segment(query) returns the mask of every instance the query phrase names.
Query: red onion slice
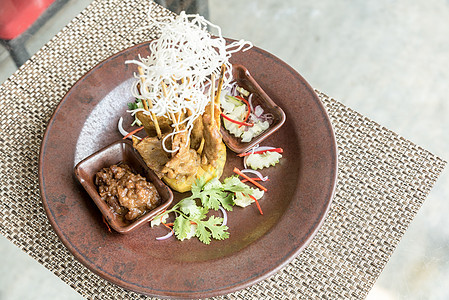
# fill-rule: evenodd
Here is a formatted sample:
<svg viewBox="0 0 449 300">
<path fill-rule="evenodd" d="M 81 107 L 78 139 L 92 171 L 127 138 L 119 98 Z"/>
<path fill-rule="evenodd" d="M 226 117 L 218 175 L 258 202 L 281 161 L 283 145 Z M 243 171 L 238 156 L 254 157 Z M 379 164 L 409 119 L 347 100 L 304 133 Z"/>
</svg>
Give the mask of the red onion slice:
<svg viewBox="0 0 449 300">
<path fill-rule="evenodd" d="M 273 114 L 269 113 L 265 113 L 267 114 L 262 114 L 260 117 L 261 120 L 263 121 L 267 121 L 269 124 L 270 125 L 273 123 L 274 119 L 274 118 Z"/>
<path fill-rule="evenodd" d="M 262 151 L 276 149 L 276 147 L 266 146 L 259 146 L 258 144 L 253 147 L 253 148 L 246 152 L 247 153 L 251 153 L 251 154 L 257 151 Z M 244 168 L 247 169 L 247 159 L 249 155 L 245 155 L 247 156 L 244 156 L 243 165 L 244 163 Z"/>
<path fill-rule="evenodd" d="M 245 153 L 251 153 L 251 154 L 258 151 L 264 151 L 269 150 L 276 149 L 276 147 L 266 146 L 259 146 L 259 144 L 256 145 Z"/>
<path fill-rule="evenodd" d="M 130 133 L 125 130 L 124 131 L 123 124 L 123 117 L 120 117 L 119 121 L 118 122 L 118 129 L 119 131 L 124 137 L 128 135 Z M 132 136 L 134 136 L 140 140 L 141 138 L 137 136 L 133 135 L 127 137 L 130 139 L 132 139 Z"/>
<path fill-rule="evenodd" d="M 253 94 L 251 93 L 248 98 L 248 102 L 250 106 L 251 111 L 254 112 L 254 110 L 252 102 Z"/>
<path fill-rule="evenodd" d="M 227 222 L 227 213 L 225 209 L 223 207 L 219 206 L 219 208 L 221 211 L 223 215 L 223 221 L 221 226 L 226 226 Z"/>
<path fill-rule="evenodd" d="M 231 84 L 230 93 L 228 93 L 232 96 L 236 96 L 237 94 L 236 87 L 237 89 L 237 82 L 235 81 L 232 83 Z"/>
<path fill-rule="evenodd" d="M 163 240 L 167 239 L 173 235 L 174 231 L 172 230 L 170 230 L 170 232 L 164 236 L 158 237 L 156 237 L 156 240 Z"/>
<path fill-rule="evenodd" d="M 260 118 L 264 112 L 263 108 L 259 105 L 257 105 L 254 110 L 254 113 L 256 117 Z"/>
<path fill-rule="evenodd" d="M 128 135 L 129 133 L 123 129 L 123 117 L 120 117 L 119 121 L 118 122 L 118 129 L 120 133 L 124 136 Z"/>
<path fill-rule="evenodd" d="M 269 150 L 276 149 L 276 147 L 266 146 L 259 146 L 261 147 L 256 147 L 251 150 L 251 152 L 264 151 Z"/>
<path fill-rule="evenodd" d="M 268 176 L 265 176 L 265 177 L 258 171 L 250 169 L 244 169 L 240 171 L 243 173 L 251 173 L 255 175 L 260 178 L 264 182 L 268 180 Z"/>
</svg>

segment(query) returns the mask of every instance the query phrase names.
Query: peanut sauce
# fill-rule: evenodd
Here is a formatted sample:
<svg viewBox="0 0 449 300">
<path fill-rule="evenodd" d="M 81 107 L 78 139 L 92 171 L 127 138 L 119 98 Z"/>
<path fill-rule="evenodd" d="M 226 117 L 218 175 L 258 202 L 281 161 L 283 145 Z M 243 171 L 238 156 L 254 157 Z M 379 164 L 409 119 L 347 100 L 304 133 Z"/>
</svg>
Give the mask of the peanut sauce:
<svg viewBox="0 0 449 300">
<path fill-rule="evenodd" d="M 95 183 L 98 187 L 98 189 L 101 199 L 106 202 L 115 213 L 130 221 L 135 219 L 157 207 L 160 203 L 161 199 L 154 185 L 139 174 L 135 174 L 127 164 L 120 164 L 104 168 L 97 173 L 95 179 Z"/>
</svg>

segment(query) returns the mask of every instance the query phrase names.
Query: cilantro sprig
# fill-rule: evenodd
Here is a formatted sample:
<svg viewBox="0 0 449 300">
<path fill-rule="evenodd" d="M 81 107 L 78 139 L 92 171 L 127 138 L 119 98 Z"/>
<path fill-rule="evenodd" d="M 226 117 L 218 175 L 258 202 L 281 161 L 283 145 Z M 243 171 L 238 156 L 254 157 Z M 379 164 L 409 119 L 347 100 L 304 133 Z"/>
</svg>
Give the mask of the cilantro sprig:
<svg viewBox="0 0 449 300">
<path fill-rule="evenodd" d="M 197 179 L 192 186 L 192 195 L 180 201 L 170 209 L 165 211 L 154 218 L 154 220 L 163 220 L 171 213 L 175 213 L 176 217 L 173 223 L 173 229 L 176 237 L 180 240 L 188 239 L 192 237 L 196 237 L 202 242 L 209 245 L 212 239 L 222 240 L 229 238 L 228 226 L 222 225 L 223 218 L 212 215 L 208 217 L 209 210 L 218 210 L 220 206 L 228 211 L 232 211 L 232 209 L 235 204 L 236 195 L 244 194 L 249 195 L 257 194 L 254 189 L 241 182 L 237 176 L 232 176 L 227 178 L 222 182 L 215 178 L 207 182 L 204 177 Z M 259 192 L 257 198 L 261 197 Z"/>
<path fill-rule="evenodd" d="M 127 103 L 128 107 L 129 112 L 130 111 L 143 108 L 143 104 L 141 100 L 136 98 L 134 102 Z M 140 121 L 137 117 L 137 115 L 135 115 L 135 119 L 131 125 L 132 126 L 136 125 L 141 126 L 142 124 Z"/>
</svg>

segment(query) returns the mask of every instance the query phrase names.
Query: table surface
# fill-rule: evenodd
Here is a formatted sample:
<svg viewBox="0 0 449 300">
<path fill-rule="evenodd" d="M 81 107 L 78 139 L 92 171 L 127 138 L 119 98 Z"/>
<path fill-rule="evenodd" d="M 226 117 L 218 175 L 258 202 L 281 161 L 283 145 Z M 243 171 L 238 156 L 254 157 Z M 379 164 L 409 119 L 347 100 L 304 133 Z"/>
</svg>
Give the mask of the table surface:
<svg viewBox="0 0 449 300">
<path fill-rule="evenodd" d="M 438 157 L 322 93 L 317 92 L 327 109 L 335 130 L 340 154 L 338 187 L 333 206 L 324 225 L 310 246 L 283 270 L 269 279 L 232 296 L 242 298 L 258 295 L 269 295 L 276 298 L 288 298 L 292 295 L 317 296 L 365 297 L 385 266 L 446 163 Z M 2 118 L 1 129 L 5 136 L 15 139 L 4 139 L 1 154 L 3 163 L 0 169 L 2 185 L 0 211 L 0 232 L 84 296 L 91 297 L 93 293 L 107 298 L 128 293 L 91 274 L 70 255 L 54 234 L 41 208 L 37 182 L 37 156 L 45 125 L 58 102 L 76 80 L 99 61 L 120 50 L 153 36 L 137 34 L 132 30 L 144 24 L 148 1 L 96 1 L 16 73 L 0 87 L 1 105 L 6 114 Z M 326 88 L 326 80 L 335 82 L 332 92 L 343 99 L 356 97 L 358 88 L 345 76 L 361 66 L 348 65 L 344 72 L 332 61 L 319 61 L 329 55 L 313 55 L 313 49 L 335 53 L 334 58 L 350 56 L 356 63 L 359 58 L 356 54 L 365 49 L 360 44 L 367 40 L 352 38 L 353 52 L 343 54 L 333 44 L 350 37 L 340 36 L 338 29 L 335 37 L 320 42 L 321 29 L 335 26 L 343 32 L 348 20 L 324 18 L 338 6 L 280 4 L 270 11 L 268 2 L 261 10 L 256 3 L 243 5 L 236 1 L 228 4 L 233 10 L 216 3 L 209 5 L 210 19 L 220 25 L 229 37 L 248 39 L 290 63 L 316 88 Z M 395 109 L 384 97 L 395 99 L 394 86 L 382 89 L 382 80 L 364 80 L 379 89 L 371 91 L 363 106 L 356 108 L 376 117 L 375 102 L 385 103 L 383 112 Z M 317 30 L 313 36 L 300 31 L 296 39 L 291 39 L 292 31 L 278 29 L 291 27 L 296 15 L 305 17 L 310 27 L 301 30 Z M 241 17 L 241 12 L 250 10 L 256 12 L 248 18 Z M 234 17 L 235 12 L 239 12 L 239 22 L 222 22 Z M 263 22 L 270 18 L 277 26 L 271 29 Z M 251 34 L 241 36 L 242 28 L 252 28 Z M 382 123 L 396 124 L 380 113 Z M 366 7 L 373 16 L 382 13 L 371 7 Z M 397 291 L 403 295 L 414 290 L 410 288 Z M 31 139 L 16 139 L 27 133 Z M 382 38 L 375 34 L 370 37 L 383 42 Z M 167 14 L 165 10 L 157 8 L 159 15 Z M 362 65 L 368 71 L 376 65 Z M 403 134 L 411 133 L 399 126 Z M 315 66 L 327 67 L 315 71 Z M 20 201 L 29 197 L 29 202 Z M 361 16 L 368 13 L 360 11 Z"/>
</svg>

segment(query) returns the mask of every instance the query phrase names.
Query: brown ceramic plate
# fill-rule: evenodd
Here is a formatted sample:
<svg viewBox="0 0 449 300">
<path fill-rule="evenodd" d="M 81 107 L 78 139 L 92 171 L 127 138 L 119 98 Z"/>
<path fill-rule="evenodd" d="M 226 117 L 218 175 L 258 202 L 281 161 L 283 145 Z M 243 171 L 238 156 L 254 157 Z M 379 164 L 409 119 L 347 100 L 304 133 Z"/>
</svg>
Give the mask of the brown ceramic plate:
<svg viewBox="0 0 449 300">
<path fill-rule="evenodd" d="M 75 174 L 77 178 L 86 191 L 90 196 L 107 221 L 115 231 L 125 234 L 138 229 L 150 221 L 156 216 L 168 208 L 173 200 L 173 194 L 171 190 L 145 163 L 139 154 L 134 149 L 130 140 L 119 140 L 98 151 L 84 159 L 75 166 Z M 104 168 L 107 168 L 113 165 L 117 165 L 122 163 L 128 165 L 135 174 L 139 174 L 156 187 L 157 191 L 161 198 L 161 202 L 159 206 L 146 213 L 132 221 L 127 220 L 113 212 L 109 206 L 99 195 L 97 186 L 95 184 L 95 179 L 96 173 Z"/>
<path fill-rule="evenodd" d="M 224 141 L 228 148 L 237 153 L 242 153 L 254 147 L 255 145 L 259 144 L 275 132 L 284 124 L 286 117 L 284 112 L 265 92 L 254 79 L 247 68 L 238 64 L 233 64 L 233 77 L 236 81 L 239 87 L 241 87 L 253 94 L 252 103 L 254 108 L 259 105 L 263 108 L 264 113 L 270 113 L 273 117 L 272 123 L 269 128 L 248 142 L 242 142 L 241 138 L 236 137 L 228 131 L 222 125 L 220 130 Z"/>
<path fill-rule="evenodd" d="M 286 120 L 282 128 L 265 140 L 262 144 L 282 147 L 284 151 L 280 164 L 263 171 L 271 180 L 265 183 L 268 191 L 259 202 L 265 215 L 260 215 L 255 205 L 244 208 L 236 208 L 228 214 L 230 238 L 222 241 L 212 241 L 210 245 L 203 244 L 196 239 L 181 242 L 173 238 L 158 242 L 154 238 L 167 234 L 167 229 L 162 226 L 152 228 L 145 226 L 129 234 L 109 233 L 102 220 L 102 215 L 74 175 L 73 168 L 80 161 L 91 154 L 121 138 L 117 130 L 117 122 L 120 116 L 126 116 L 127 102 L 133 101 L 129 91 L 135 66 L 123 63 L 127 60 L 136 59 L 139 53 L 144 56 L 149 54 L 148 44 L 140 44 L 119 53 L 99 64 L 79 80 L 60 103 L 49 123 L 41 145 L 39 175 L 42 200 L 49 219 L 60 239 L 76 258 L 96 274 L 124 288 L 153 296 L 184 298 L 200 298 L 226 294 L 252 285 L 275 273 L 298 255 L 310 242 L 323 222 L 330 206 L 336 182 L 337 170 L 337 149 L 331 124 L 322 104 L 312 88 L 296 71 L 274 56 L 256 47 L 246 52 L 233 54 L 231 62 L 245 66 L 263 89 L 286 113 Z M 229 150 L 223 177 L 231 176 L 233 167 L 242 168 L 244 162 Z M 174 192 L 174 203 L 185 196 Z M 130 119 L 128 115 L 123 124 L 129 124 Z"/>
</svg>

